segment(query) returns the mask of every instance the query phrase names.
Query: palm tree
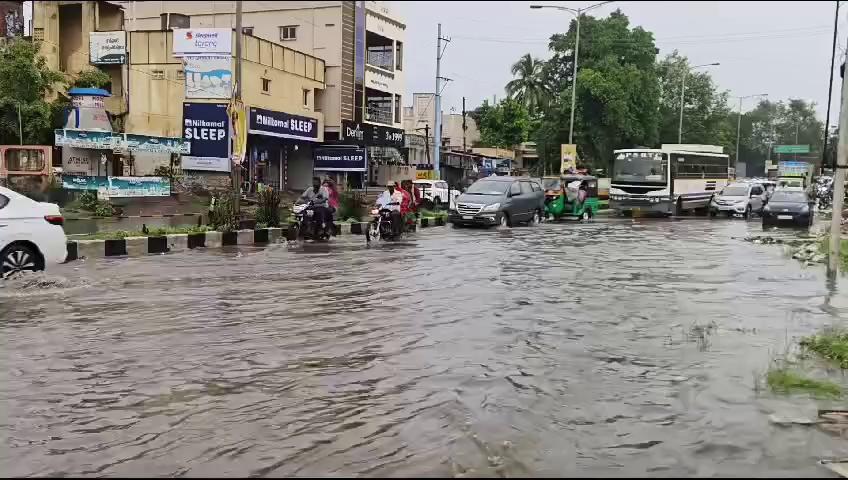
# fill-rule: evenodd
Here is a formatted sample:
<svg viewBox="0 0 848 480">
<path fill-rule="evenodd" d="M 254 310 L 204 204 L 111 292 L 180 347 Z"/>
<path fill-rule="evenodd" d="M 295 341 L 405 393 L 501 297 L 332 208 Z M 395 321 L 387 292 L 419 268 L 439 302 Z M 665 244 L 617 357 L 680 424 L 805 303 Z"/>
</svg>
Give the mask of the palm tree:
<svg viewBox="0 0 848 480">
<path fill-rule="evenodd" d="M 511 73 L 517 77 L 506 84 L 506 91 L 510 98 L 514 98 L 525 105 L 530 113 L 534 114 L 541 105 L 547 96 L 542 78 L 542 69 L 545 63 L 538 59 L 532 58 L 530 54 L 526 54 L 511 66 Z"/>
</svg>

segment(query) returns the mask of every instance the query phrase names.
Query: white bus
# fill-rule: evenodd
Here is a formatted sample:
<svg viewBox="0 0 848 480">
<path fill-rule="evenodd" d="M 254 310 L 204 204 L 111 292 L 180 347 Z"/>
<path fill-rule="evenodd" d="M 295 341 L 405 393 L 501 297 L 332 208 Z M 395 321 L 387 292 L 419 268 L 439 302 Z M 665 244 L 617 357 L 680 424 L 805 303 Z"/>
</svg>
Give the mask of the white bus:
<svg viewBox="0 0 848 480">
<path fill-rule="evenodd" d="M 676 145 L 664 145 L 659 149 L 629 149 L 615 150 L 610 190 L 610 208 L 621 213 L 630 213 L 638 211 L 668 215 L 679 214 L 685 211 L 700 210 L 706 211 L 711 197 L 726 185 L 733 172 L 729 165 L 729 156 L 722 153 L 724 147 L 705 145 Z"/>
</svg>

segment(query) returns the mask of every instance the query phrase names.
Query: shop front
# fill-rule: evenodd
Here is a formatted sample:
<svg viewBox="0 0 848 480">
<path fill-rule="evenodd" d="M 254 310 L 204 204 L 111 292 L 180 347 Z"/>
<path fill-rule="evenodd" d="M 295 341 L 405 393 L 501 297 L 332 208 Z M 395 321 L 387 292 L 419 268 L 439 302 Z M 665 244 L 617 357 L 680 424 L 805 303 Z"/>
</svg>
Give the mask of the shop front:
<svg viewBox="0 0 848 480">
<path fill-rule="evenodd" d="M 247 154 L 241 165 L 242 169 L 243 189 L 247 192 L 255 193 L 265 186 L 270 186 L 278 189 L 300 191 L 310 186 L 313 172 L 313 147 L 319 140 L 318 120 L 314 118 L 269 110 L 250 106 L 248 116 L 248 137 Z"/>
<path fill-rule="evenodd" d="M 408 164 L 404 155 L 405 139 L 404 131 L 400 129 L 364 123 L 343 120 L 339 135 L 339 141 L 332 147 L 364 148 L 366 152 L 366 170 L 361 172 L 348 172 L 344 181 L 347 186 L 353 188 L 364 188 L 367 184 L 376 185 L 380 166 L 399 166 Z"/>
</svg>

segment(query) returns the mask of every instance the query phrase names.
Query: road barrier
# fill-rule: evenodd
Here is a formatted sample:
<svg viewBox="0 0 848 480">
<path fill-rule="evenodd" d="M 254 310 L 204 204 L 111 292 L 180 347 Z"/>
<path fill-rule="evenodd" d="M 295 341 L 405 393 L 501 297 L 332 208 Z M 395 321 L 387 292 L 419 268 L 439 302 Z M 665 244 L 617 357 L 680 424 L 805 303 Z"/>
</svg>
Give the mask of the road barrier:
<svg viewBox="0 0 848 480">
<path fill-rule="evenodd" d="M 263 245 L 276 243 L 285 237 L 287 228 L 264 228 L 260 229 L 248 229 L 226 232 L 213 231 L 183 234 L 171 234 L 160 236 L 149 236 L 129 237 L 118 239 L 92 240 L 71 240 L 67 242 L 67 262 L 87 258 L 96 258 L 130 256 L 139 256 L 175 252 L 199 248 L 219 248 L 224 246 L 245 245 Z M 364 235 L 368 227 L 368 222 L 336 224 L 336 235 Z M 435 219 L 421 218 L 418 224 L 421 228 L 446 225 L 445 219 L 440 217 Z"/>
</svg>

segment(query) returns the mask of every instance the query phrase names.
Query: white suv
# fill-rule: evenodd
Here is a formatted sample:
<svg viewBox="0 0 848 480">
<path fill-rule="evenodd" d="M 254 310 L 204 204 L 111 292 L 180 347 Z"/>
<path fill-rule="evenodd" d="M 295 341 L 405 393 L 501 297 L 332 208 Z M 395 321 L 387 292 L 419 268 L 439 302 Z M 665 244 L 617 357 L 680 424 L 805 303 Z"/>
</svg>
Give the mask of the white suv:
<svg viewBox="0 0 848 480">
<path fill-rule="evenodd" d="M 710 216 L 715 216 L 719 213 L 724 213 L 730 216 L 737 214 L 742 214 L 745 218 L 749 218 L 753 212 L 761 215 L 765 202 L 765 189 L 762 184 L 750 182 L 740 182 L 731 184 L 724 187 L 722 191 L 712 197 L 709 206 Z"/>
<path fill-rule="evenodd" d="M 6 188 L 0 186 L 0 276 L 4 279 L 25 271 L 37 271 L 46 269 L 48 265 L 65 262 L 67 254 L 66 237 L 63 228 L 63 218 L 57 205 L 48 203 L 38 202 Z"/>
</svg>

